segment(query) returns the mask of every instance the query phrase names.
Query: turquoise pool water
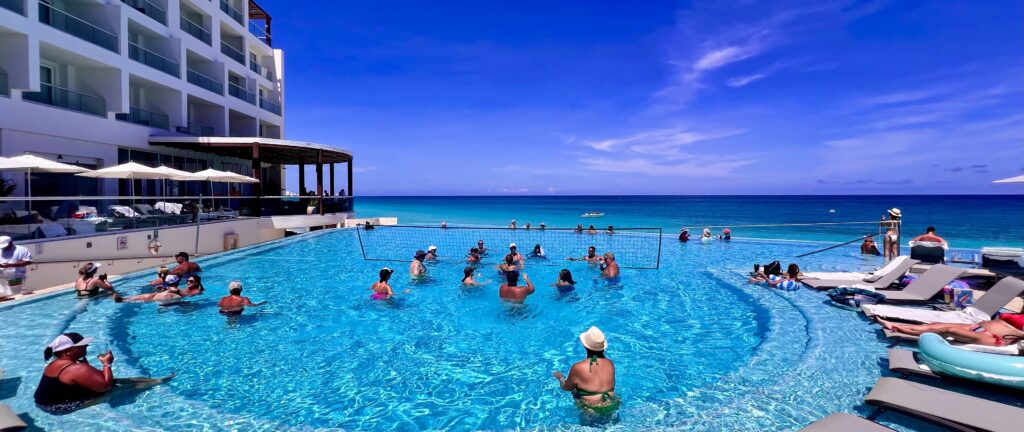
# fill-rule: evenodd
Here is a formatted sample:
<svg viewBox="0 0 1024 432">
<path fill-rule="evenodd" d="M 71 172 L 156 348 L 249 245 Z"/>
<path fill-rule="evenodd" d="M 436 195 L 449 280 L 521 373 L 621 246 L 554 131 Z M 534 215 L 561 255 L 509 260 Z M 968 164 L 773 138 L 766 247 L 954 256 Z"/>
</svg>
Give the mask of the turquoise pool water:
<svg viewBox="0 0 1024 432">
<path fill-rule="evenodd" d="M 744 283 L 752 262 L 784 261 L 821 245 L 743 241 L 683 244 L 666 239 L 659 270 L 624 270 L 620 286 L 595 282 L 596 270 L 580 263 L 528 264 L 526 271 L 539 287 L 523 306 L 500 303 L 493 266 L 499 254 L 491 254 L 479 273 L 491 284 L 475 288 L 459 287 L 463 264 L 444 260 L 429 267 L 431 282 L 411 284 L 405 263 L 392 263 L 396 291 L 413 290 L 393 304 L 368 301 L 369 287 L 382 263 L 363 260 L 355 231 L 335 230 L 297 237 L 200 260 L 208 293 L 185 306 L 165 308 L 150 304 L 115 304 L 110 299 L 78 300 L 67 294 L 0 308 L 0 368 L 6 369 L 0 400 L 41 428 L 55 430 L 275 430 L 287 429 L 412 430 L 584 429 L 568 394 L 559 390 L 551 374 L 584 357 L 576 335 L 597 324 L 609 337 L 609 355 L 618 365 L 617 392 L 625 402 L 613 430 L 793 430 L 834 411 L 867 413 L 860 401 L 881 373 L 886 345 L 858 314 L 824 305 L 822 294 L 806 290 L 786 293 Z M 42 349 L 56 335 L 67 330 L 92 335 L 115 351 L 117 376 L 179 374 L 172 382 L 129 400 L 122 400 L 55 418 L 36 409 L 31 399 L 43 366 Z M 245 295 L 270 304 L 231 321 L 216 312 L 216 301 L 233 278 L 245 282 Z M 861 258 L 853 247 L 834 250 L 800 261 L 807 270 L 865 270 L 881 263 Z M 563 264 L 572 269 L 579 285 L 571 294 L 559 294 L 550 286 Z M 118 280 L 117 289 L 136 293 L 151 275 L 147 272 Z M 431 244 L 438 231 L 425 229 L 413 243 Z M 915 429 L 921 425 L 891 413 L 883 418 Z"/>
</svg>

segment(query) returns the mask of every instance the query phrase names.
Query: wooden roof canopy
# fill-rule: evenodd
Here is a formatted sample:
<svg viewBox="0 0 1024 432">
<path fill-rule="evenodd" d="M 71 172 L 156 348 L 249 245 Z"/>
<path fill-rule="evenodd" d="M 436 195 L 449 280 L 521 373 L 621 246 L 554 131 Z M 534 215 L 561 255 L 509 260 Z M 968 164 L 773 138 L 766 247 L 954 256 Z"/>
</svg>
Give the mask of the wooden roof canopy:
<svg viewBox="0 0 1024 432">
<path fill-rule="evenodd" d="M 251 20 L 262 20 L 264 23 L 264 31 L 266 34 L 266 43 L 272 46 L 271 41 L 271 25 L 272 17 L 261 7 L 253 0 L 249 0 L 248 17 Z"/>
<path fill-rule="evenodd" d="M 158 145 L 244 159 L 253 159 L 258 156 L 261 162 L 266 163 L 286 165 L 315 164 L 319 161 L 325 164 L 344 163 L 353 161 L 353 157 L 350 151 L 341 148 L 320 144 L 298 141 L 263 138 L 217 137 L 173 137 L 151 136 L 149 141 L 151 145 Z"/>
</svg>

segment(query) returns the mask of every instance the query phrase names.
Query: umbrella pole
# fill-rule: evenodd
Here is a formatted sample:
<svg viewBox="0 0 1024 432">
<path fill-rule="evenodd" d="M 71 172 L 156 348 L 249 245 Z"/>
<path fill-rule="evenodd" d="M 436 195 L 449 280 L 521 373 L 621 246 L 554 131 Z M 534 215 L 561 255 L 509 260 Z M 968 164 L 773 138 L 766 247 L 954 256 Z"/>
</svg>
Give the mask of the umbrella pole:
<svg viewBox="0 0 1024 432">
<path fill-rule="evenodd" d="M 202 210 L 202 195 L 200 191 L 199 198 L 199 202 L 196 217 L 196 232 L 195 241 L 194 256 L 199 256 L 199 246 L 200 226 L 200 222 Z"/>
<path fill-rule="evenodd" d="M 30 166 L 27 170 L 26 186 L 26 190 L 28 195 L 29 200 L 27 202 L 27 210 L 31 215 L 32 208 L 32 204 L 31 197 L 32 199 L 31 180 L 31 172 L 32 170 Z"/>
</svg>

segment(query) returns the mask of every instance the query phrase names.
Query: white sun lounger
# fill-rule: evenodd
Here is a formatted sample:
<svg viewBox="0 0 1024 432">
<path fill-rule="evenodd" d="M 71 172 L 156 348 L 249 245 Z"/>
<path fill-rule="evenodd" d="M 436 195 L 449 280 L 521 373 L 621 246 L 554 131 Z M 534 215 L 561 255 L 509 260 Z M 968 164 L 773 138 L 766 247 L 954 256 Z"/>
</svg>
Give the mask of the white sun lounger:
<svg viewBox="0 0 1024 432">
<path fill-rule="evenodd" d="M 865 398 L 865 402 L 884 410 L 895 410 L 957 430 L 970 431 L 1019 431 L 1024 423 L 1024 409 L 957 393 L 897 378 L 880 378 Z"/>
<path fill-rule="evenodd" d="M 920 261 L 901 256 L 893 260 L 881 269 L 872 274 L 872 276 L 859 281 L 847 279 L 824 279 L 802 278 L 800 281 L 814 289 L 824 290 L 839 287 L 852 287 L 866 289 L 883 289 L 895 283 L 898 279 L 909 271 L 911 267 Z"/>
<path fill-rule="evenodd" d="M 971 306 L 966 308 L 962 311 L 941 311 L 897 306 L 881 304 L 869 305 L 862 305 L 861 308 L 867 316 L 874 317 L 893 318 L 908 321 L 926 323 L 953 323 L 974 324 L 989 320 L 1002 308 L 1016 297 L 1024 294 L 1024 281 L 1011 277 L 1006 277 L 994 285 Z"/>
<path fill-rule="evenodd" d="M 867 419 L 854 415 L 846 413 L 834 413 L 824 418 L 814 422 L 798 431 L 799 432 L 893 432 L 894 430 Z"/>
</svg>

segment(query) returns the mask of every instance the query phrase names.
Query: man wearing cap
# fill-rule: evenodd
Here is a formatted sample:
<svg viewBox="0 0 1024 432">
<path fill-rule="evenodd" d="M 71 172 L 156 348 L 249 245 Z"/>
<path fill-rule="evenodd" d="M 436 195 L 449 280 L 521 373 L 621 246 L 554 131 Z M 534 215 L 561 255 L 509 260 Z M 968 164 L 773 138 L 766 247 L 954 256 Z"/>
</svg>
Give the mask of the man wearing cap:
<svg viewBox="0 0 1024 432">
<path fill-rule="evenodd" d="M 423 263 L 423 261 L 426 257 L 427 254 L 422 250 L 417 250 L 414 255 L 414 259 L 410 265 L 409 271 L 411 276 L 415 278 L 425 277 L 427 271 Z"/>
<path fill-rule="evenodd" d="M 432 245 L 428 247 L 427 253 L 425 257 L 425 260 L 436 261 L 438 257 L 437 256 L 437 247 L 433 245 Z"/>
<path fill-rule="evenodd" d="M 180 252 L 174 256 L 178 265 L 173 269 L 171 269 L 169 273 L 177 276 L 181 279 L 186 279 L 194 274 L 195 274 L 203 271 L 198 264 L 190 261 L 189 253 L 184 252 Z"/>
<path fill-rule="evenodd" d="M 27 274 L 27 266 L 32 265 L 32 256 L 28 249 L 22 246 L 15 245 L 10 236 L 0 236 L 0 301 L 10 299 L 14 294 L 14 289 L 18 288 L 21 294 L 25 295 L 32 294 L 25 286 Z"/>
<path fill-rule="evenodd" d="M 517 252 L 517 247 L 516 243 L 510 243 L 509 248 L 509 255 L 511 255 L 514 263 L 521 269 L 524 267 L 524 258 L 521 254 Z"/>
</svg>

